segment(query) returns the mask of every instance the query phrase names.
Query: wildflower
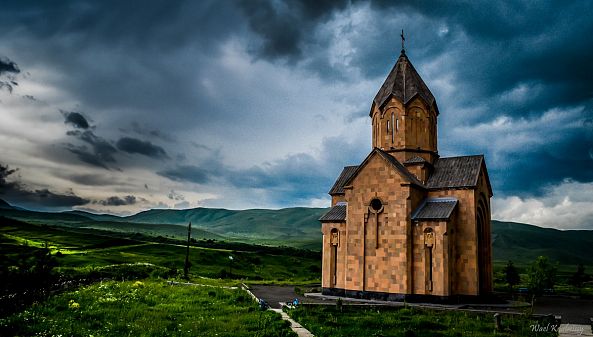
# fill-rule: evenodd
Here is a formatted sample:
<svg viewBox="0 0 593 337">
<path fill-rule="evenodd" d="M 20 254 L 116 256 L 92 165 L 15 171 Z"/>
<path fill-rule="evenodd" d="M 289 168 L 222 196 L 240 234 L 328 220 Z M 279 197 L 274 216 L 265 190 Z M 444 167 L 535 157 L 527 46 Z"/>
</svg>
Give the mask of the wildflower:
<svg viewBox="0 0 593 337">
<path fill-rule="evenodd" d="M 78 309 L 80 308 L 80 304 L 74 301 L 75 300 L 70 300 L 69 305 L 70 308 L 73 309 Z"/>
</svg>

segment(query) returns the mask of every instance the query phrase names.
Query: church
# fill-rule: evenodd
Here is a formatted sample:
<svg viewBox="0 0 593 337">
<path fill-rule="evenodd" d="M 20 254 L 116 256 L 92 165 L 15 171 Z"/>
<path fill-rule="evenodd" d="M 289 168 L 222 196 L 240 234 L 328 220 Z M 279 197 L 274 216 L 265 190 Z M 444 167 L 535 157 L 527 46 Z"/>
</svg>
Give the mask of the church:
<svg viewBox="0 0 593 337">
<path fill-rule="evenodd" d="M 360 298 L 401 301 L 408 300 L 446 301 L 484 297 L 492 292 L 491 214 L 490 203 L 492 191 L 483 155 L 440 157 L 437 144 L 437 122 L 439 111 L 435 98 L 410 61 L 402 45 L 401 54 L 371 104 L 369 116 L 372 122 L 372 150 L 360 165 L 344 167 L 330 191 L 332 208 L 320 218 L 323 236 L 322 269 L 322 294 Z"/>
</svg>

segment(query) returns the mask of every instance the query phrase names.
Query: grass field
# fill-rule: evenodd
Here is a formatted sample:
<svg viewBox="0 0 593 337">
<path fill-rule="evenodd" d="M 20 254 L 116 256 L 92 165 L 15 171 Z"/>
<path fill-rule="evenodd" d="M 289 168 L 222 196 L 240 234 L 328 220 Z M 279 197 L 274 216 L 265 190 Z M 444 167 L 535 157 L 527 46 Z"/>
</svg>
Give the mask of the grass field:
<svg viewBox="0 0 593 337">
<path fill-rule="evenodd" d="M 501 331 L 495 331 L 493 318 L 491 314 L 481 314 L 458 311 L 442 311 L 408 308 L 383 308 L 344 306 L 302 306 L 288 311 L 292 317 L 318 337 L 367 336 L 400 337 L 432 337 L 445 336 L 449 337 L 524 336 L 556 336 L 552 333 L 537 333 L 532 331 L 530 325 L 537 321 L 521 316 L 504 316 L 502 320 L 503 324 Z"/>
<path fill-rule="evenodd" d="M 42 265 L 30 265 L 34 255 L 43 262 L 43 252 L 51 252 L 50 258 L 56 263 L 53 280 L 63 282 L 67 287 L 49 287 L 44 285 L 39 289 L 50 289 L 54 296 L 42 291 L 23 299 L 12 307 L 0 309 L 5 315 L 0 321 L 0 335 L 71 336 L 119 336 L 123 335 L 166 336 L 290 336 L 293 332 L 273 313 L 259 311 L 253 300 L 241 291 L 221 287 L 238 286 L 241 282 L 258 283 L 311 285 L 320 283 L 320 253 L 289 248 L 258 246 L 212 240 L 194 241 L 190 249 L 191 268 L 188 280 L 205 286 L 170 286 L 166 279 L 180 281 L 187 247 L 182 242 L 169 238 L 117 233 L 85 228 L 47 226 L 40 223 L 31 224 L 0 217 L 0 252 L 2 256 L 0 274 L 26 268 L 12 284 L 18 296 L 18 280 L 35 279 L 35 269 Z M 318 336 L 493 336 L 492 317 L 455 312 L 441 312 L 412 309 L 390 310 L 345 308 L 338 312 L 335 306 L 301 307 L 289 313 Z M 505 319 L 505 329 L 495 335 L 511 336 L 529 333 L 529 318 Z M 3 289 L 0 293 L 0 300 L 12 302 L 10 293 Z"/>
<path fill-rule="evenodd" d="M 92 232 L 80 233 L 63 228 L 58 228 L 12 221 L 7 221 L 0 226 L 0 253 L 9 257 L 28 247 L 48 247 L 53 253 L 57 253 L 58 269 L 64 272 L 89 269 L 123 263 L 147 263 L 178 270 L 183 268 L 186 249 L 184 245 L 179 244 L 148 242 L 117 238 L 94 234 Z M 315 254 L 299 256 L 288 252 L 284 256 L 281 249 L 274 249 L 267 253 L 258 248 L 250 251 L 192 246 L 190 250 L 191 273 L 193 277 L 228 278 L 256 281 L 302 283 L 319 283 L 321 266 L 320 260 Z M 233 257 L 232 262 L 229 256 Z"/>
<path fill-rule="evenodd" d="M 52 227 L 0 218 L 0 252 L 4 258 L 0 262 L 0 274 L 19 272 L 15 277 L 35 282 L 35 265 L 30 265 L 32 257 L 49 249 L 56 264 L 52 279 L 70 286 L 57 287 L 42 285 L 33 296 L 24 294 L 18 283 L 6 283 L 15 290 L 1 289 L 0 298 L 3 304 L 14 303 L 10 296 L 23 297 L 11 309 L 1 308 L 8 315 L 0 320 L 0 335 L 43 336 L 290 336 L 294 334 L 278 314 L 261 311 L 251 297 L 242 290 L 224 289 L 220 287 L 236 286 L 244 281 L 272 283 L 319 283 L 320 259 L 315 255 L 290 249 L 283 255 L 283 248 L 273 248 L 228 244 L 230 248 L 239 247 L 245 250 L 191 246 L 190 251 L 190 281 L 205 286 L 170 286 L 164 278 L 180 280 L 187 248 L 182 244 L 151 242 L 109 236 L 102 232 L 87 230 L 80 232 L 72 228 Z M 53 289 L 58 295 L 46 296 L 43 289 Z"/>
<path fill-rule="evenodd" d="M 237 290 L 203 286 L 171 286 L 162 281 L 103 282 L 53 297 L 41 304 L 37 304 L 19 313 L 4 319 L 0 319 L 0 332 L 9 335 L 32 336 L 272 336 L 296 336 L 289 327 L 288 322 L 281 320 L 280 315 L 269 311 L 261 311 L 251 297 L 242 290 Z"/>
</svg>

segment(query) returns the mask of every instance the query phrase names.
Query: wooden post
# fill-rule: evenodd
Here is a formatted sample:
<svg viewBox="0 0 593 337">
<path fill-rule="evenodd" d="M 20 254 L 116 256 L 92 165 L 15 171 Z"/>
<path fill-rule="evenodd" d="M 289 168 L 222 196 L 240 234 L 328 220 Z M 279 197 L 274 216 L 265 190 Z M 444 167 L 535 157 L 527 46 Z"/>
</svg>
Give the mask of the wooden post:
<svg viewBox="0 0 593 337">
<path fill-rule="evenodd" d="M 499 313 L 495 313 L 494 316 L 495 324 L 495 328 L 498 332 L 499 331 L 502 329 L 501 322 L 501 315 Z"/>
<path fill-rule="evenodd" d="M 188 275 L 190 267 L 189 254 L 190 249 L 191 229 L 191 222 L 189 222 L 188 229 L 187 245 L 185 261 L 184 268 L 184 278 L 187 279 L 188 279 Z"/>
</svg>

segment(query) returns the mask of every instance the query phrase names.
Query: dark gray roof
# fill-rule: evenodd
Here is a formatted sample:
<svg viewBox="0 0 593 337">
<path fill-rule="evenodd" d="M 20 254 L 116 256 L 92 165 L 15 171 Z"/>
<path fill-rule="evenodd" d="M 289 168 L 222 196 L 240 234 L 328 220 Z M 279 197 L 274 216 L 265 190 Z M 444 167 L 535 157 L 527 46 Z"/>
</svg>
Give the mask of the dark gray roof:
<svg viewBox="0 0 593 337">
<path fill-rule="evenodd" d="M 324 222 L 336 222 L 345 221 L 346 219 L 346 207 L 348 207 L 344 204 L 338 204 L 340 205 L 333 206 L 329 211 L 319 218 L 319 221 Z"/>
<path fill-rule="evenodd" d="M 344 191 L 343 187 L 347 180 L 349 180 L 356 171 L 358 167 L 359 166 L 345 166 L 340 175 L 328 193 L 329 194 L 331 195 L 336 194 L 342 194 L 345 192 Z"/>
<path fill-rule="evenodd" d="M 449 219 L 455 208 L 459 200 L 452 198 L 433 198 L 431 199 L 425 199 L 423 202 L 413 214 L 412 216 L 412 220 L 444 220 Z"/>
<path fill-rule="evenodd" d="M 419 156 L 415 156 L 411 158 L 405 161 L 404 160 L 404 164 L 412 164 L 421 163 L 425 163 L 428 161 L 423 158 Z"/>
<path fill-rule="evenodd" d="M 405 104 L 414 97 L 418 95 L 424 99 L 430 107 L 433 103 L 436 105 L 434 96 L 430 91 L 407 57 L 403 49 L 400 56 L 380 89 L 374 99 L 374 104 L 378 107 L 382 107 L 392 95 Z"/>
<path fill-rule="evenodd" d="M 477 184 L 483 159 L 483 155 L 477 155 L 475 156 L 468 156 L 441 158 L 437 159 L 434 165 L 434 169 L 425 186 L 430 189 L 456 188 L 469 187 L 475 187 Z"/>
</svg>

